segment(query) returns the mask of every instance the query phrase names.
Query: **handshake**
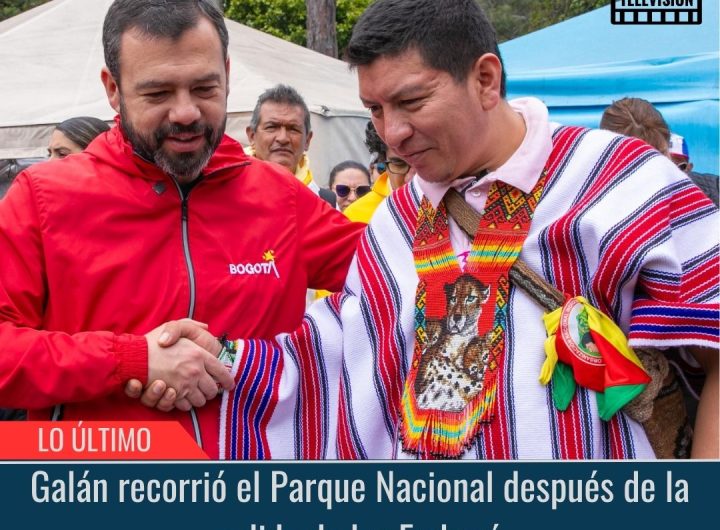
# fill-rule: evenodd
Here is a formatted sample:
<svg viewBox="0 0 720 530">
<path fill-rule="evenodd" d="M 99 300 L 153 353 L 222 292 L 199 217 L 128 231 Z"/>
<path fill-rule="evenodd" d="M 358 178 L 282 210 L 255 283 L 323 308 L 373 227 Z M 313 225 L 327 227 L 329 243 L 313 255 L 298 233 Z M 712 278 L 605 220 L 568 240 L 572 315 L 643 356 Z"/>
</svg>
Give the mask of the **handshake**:
<svg viewBox="0 0 720 530">
<path fill-rule="evenodd" d="M 167 412 L 175 408 L 186 411 L 194 407 L 201 407 L 217 396 L 221 389 L 230 390 L 234 389 L 234 382 L 226 365 L 217 358 L 222 349 L 221 343 L 209 332 L 206 324 L 189 319 L 166 322 L 145 335 L 148 343 L 148 384 L 144 389 L 140 380 L 132 379 L 126 383 L 125 394 L 129 397 L 139 399 L 146 406 Z"/>
</svg>

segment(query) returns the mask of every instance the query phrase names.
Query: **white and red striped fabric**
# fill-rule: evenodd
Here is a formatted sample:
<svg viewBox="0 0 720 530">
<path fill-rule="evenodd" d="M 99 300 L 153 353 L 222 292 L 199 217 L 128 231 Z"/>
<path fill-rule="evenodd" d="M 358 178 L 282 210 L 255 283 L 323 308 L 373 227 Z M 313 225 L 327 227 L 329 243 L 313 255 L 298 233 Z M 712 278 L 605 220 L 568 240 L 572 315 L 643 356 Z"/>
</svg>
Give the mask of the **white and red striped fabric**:
<svg viewBox="0 0 720 530">
<path fill-rule="evenodd" d="M 312 305 L 300 330 L 272 341 L 241 341 L 234 371 L 239 388 L 223 397 L 220 458 L 345 459 L 408 459 L 416 456 L 401 452 L 398 436 L 402 388 L 412 356 L 415 329 L 414 309 L 417 278 L 411 249 L 421 191 L 415 181 L 392 194 L 376 212 L 360 244 L 343 292 Z M 554 133 L 546 187 L 520 258 L 566 294 L 583 296 L 614 319 L 635 346 L 718 345 L 719 304 L 718 211 L 674 164 L 645 144 L 604 131 L 557 126 Z M 462 456 L 469 459 L 610 459 L 655 457 L 641 426 L 620 413 L 607 423 L 599 418 L 593 392 L 580 388 L 567 411 L 555 411 L 549 388 L 538 383 L 545 337 L 541 308 L 518 288 L 510 289 L 507 349 L 500 375 L 498 413 L 493 422 L 482 429 L 475 445 Z"/>
</svg>

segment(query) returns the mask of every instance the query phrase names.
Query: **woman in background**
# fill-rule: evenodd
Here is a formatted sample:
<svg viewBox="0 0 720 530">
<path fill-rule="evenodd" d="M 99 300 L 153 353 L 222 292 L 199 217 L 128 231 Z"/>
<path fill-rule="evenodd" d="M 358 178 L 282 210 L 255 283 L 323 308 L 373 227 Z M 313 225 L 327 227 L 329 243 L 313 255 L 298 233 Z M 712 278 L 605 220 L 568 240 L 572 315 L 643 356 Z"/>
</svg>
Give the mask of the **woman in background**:
<svg viewBox="0 0 720 530">
<path fill-rule="evenodd" d="M 52 133 L 48 148 L 48 154 L 50 159 L 60 159 L 74 153 L 78 153 L 84 150 L 95 137 L 104 132 L 110 129 L 109 125 L 100 119 L 92 117 L 74 117 L 61 122 Z"/>
<path fill-rule="evenodd" d="M 336 165 L 331 171 L 328 184 L 337 197 L 338 207 L 342 211 L 359 198 L 362 197 L 371 191 L 370 173 L 366 167 L 359 163 L 352 160 L 347 160 Z"/>
</svg>

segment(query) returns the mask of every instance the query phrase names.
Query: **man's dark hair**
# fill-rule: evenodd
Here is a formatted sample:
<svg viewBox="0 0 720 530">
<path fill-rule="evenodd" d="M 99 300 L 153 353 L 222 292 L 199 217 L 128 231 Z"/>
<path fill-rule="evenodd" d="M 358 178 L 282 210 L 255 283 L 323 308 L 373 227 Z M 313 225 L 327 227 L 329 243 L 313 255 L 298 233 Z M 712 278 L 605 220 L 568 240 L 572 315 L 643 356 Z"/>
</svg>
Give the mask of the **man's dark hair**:
<svg viewBox="0 0 720 530">
<path fill-rule="evenodd" d="M 347 160 L 340 163 L 333 167 L 330 173 L 329 178 L 329 182 L 328 186 L 332 187 L 335 181 L 336 175 L 342 171 L 349 169 L 355 169 L 361 171 L 365 175 L 369 186 L 371 179 L 370 173 L 367 168 L 361 164 L 353 160 Z"/>
<path fill-rule="evenodd" d="M 458 82 L 466 80 L 471 67 L 480 56 L 486 53 L 494 53 L 502 61 L 497 43 L 496 32 L 476 0 L 377 0 L 366 9 L 354 26 L 351 38 L 346 50 L 346 59 L 353 67 L 368 65 L 383 56 L 396 56 L 410 49 L 417 49 L 426 64 L 435 69 L 447 72 Z M 501 83 L 501 97 L 506 95 L 506 76 L 503 68 Z"/>
<path fill-rule="evenodd" d="M 135 0 L 115 0 L 107 12 L 103 26 L 103 46 L 106 65 L 116 82 L 120 84 L 120 47 L 123 34 L 133 28 L 138 30 L 144 35 L 157 38 L 169 38 L 176 41 L 188 30 L 194 28 L 202 17 L 207 18 L 215 27 L 219 36 L 223 52 L 223 59 L 226 60 L 229 38 L 223 15 L 212 0 Z"/>
<path fill-rule="evenodd" d="M 365 131 L 365 138 L 364 142 L 370 153 L 376 155 L 375 161 L 384 161 L 387 156 L 387 147 L 386 145 L 379 136 L 372 122 L 368 120 Z"/>
<path fill-rule="evenodd" d="M 303 98 L 293 87 L 283 84 L 280 84 L 268 89 L 259 96 L 251 117 L 250 126 L 251 130 L 256 131 L 260 120 L 260 111 L 263 104 L 267 102 L 277 103 L 300 107 L 303 111 L 304 115 L 304 120 L 305 134 L 309 134 L 311 130 L 310 112 Z"/>
</svg>

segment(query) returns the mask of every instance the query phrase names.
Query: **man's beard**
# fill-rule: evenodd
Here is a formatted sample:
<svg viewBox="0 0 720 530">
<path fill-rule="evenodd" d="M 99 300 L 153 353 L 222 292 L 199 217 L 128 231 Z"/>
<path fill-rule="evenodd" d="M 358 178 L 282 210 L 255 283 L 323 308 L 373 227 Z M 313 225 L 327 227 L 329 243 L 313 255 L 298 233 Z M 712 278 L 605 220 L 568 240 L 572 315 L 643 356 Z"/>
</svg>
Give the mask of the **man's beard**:
<svg viewBox="0 0 720 530">
<path fill-rule="evenodd" d="M 181 183 L 191 182 L 199 176 L 222 140 L 226 125 L 226 116 L 218 129 L 212 128 L 209 124 L 198 121 L 188 125 L 172 123 L 163 125 L 154 131 L 150 137 L 144 136 L 134 129 L 128 116 L 122 99 L 120 105 L 120 116 L 123 129 L 135 152 L 143 158 L 154 163 L 166 173 L 174 177 Z M 162 145 L 166 137 L 182 133 L 201 134 L 205 137 L 205 143 L 200 150 L 193 152 L 174 153 L 163 150 Z"/>
</svg>

